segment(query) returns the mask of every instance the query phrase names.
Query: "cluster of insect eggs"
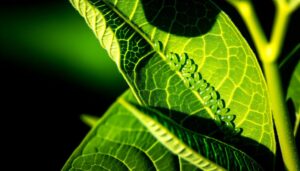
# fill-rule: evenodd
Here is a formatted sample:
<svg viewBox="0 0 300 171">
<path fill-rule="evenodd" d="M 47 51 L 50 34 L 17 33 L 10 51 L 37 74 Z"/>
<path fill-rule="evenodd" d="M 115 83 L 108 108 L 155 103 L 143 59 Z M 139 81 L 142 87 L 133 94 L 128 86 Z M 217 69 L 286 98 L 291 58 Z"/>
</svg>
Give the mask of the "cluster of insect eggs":
<svg viewBox="0 0 300 171">
<path fill-rule="evenodd" d="M 221 126 L 224 122 L 224 126 L 225 124 L 227 130 L 232 130 L 239 131 L 239 129 L 235 129 L 234 126 L 233 120 L 235 119 L 235 115 L 229 114 L 228 115 L 229 109 L 225 107 L 225 103 L 223 99 L 220 98 L 220 96 L 213 86 L 209 85 L 209 83 L 205 80 L 204 80 L 199 72 L 197 72 L 197 66 L 193 60 L 189 58 L 187 53 L 181 54 L 183 55 L 179 55 L 176 53 L 168 53 L 167 56 L 171 69 L 176 70 L 182 73 L 183 80 L 185 85 L 195 91 L 199 92 L 200 95 L 203 99 L 205 107 L 206 106 L 210 108 L 211 110 L 215 115 L 215 121 L 218 126 Z"/>
<path fill-rule="evenodd" d="M 222 126 L 224 123 L 224 129 L 229 130 L 234 130 L 236 133 L 241 131 L 235 127 L 233 121 L 235 119 L 235 115 L 227 114 L 229 111 L 229 109 L 225 107 L 225 103 L 223 99 L 221 99 L 219 94 L 214 88 L 214 87 L 209 85 L 206 80 L 204 80 L 199 72 L 197 72 L 197 66 L 193 60 L 193 59 L 189 58 L 187 53 L 180 55 L 176 53 L 168 53 L 166 56 L 169 64 L 172 70 L 180 71 L 183 78 L 185 85 L 189 88 L 198 92 L 203 99 L 204 105 L 210 108 L 215 115 L 215 121 L 218 126 Z M 154 44 L 154 48 L 157 50 L 162 50 L 163 46 L 159 41 Z"/>
</svg>

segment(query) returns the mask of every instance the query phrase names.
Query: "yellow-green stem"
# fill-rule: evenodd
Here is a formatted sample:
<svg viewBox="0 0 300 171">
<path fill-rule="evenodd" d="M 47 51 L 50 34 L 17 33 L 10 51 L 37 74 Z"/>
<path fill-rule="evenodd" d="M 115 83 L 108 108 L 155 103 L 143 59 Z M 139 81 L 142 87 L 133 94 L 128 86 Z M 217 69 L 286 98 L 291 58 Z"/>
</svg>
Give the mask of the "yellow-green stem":
<svg viewBox="0 0 300 171">
<path fill-rule="evenodd" d="M 282 89 L 280 76 L 279 72 L 279 68 L 277 64 L 277 59 L 279 58 L 282 48 L 283 42 L 287 28 L 290 16 L 293 10 L 291 6 L 288 1 L 284 0 L 276 0 L 274 1 L 276 9 L 275 20 L 275 24 L 274 24 L 270 42 L 268 42 L 265 35 L 262 30 L 261 26 L 259 23 L 252 4 L 250 0 L 241 1 L 233 0 L 228 0 L 238 11 L 242 17 L 246 24 L 254 41 L 254 43 L 257 49 L 259 56 L 262 61 L 269 90 L 270 100 L 276 127 L 280 146 L 283 158 L 284 164 L 287 170 L 292 171 L 299 171 L 300 169 L 299 158 L 295 141 L 293 134 L 293 131 L 286 105 L 285 100 Z"/>
<path fill-rule="evenodd" d="M 282 48 L 282 46 L 284 42 L 284 38 L 286 34 L 287 28 L 289 21 L 290 17 L 290 13 L 289 6 L 286 4 L 275 1 L 275 5 L 276 9 L 274 24 L 273 29 L 271 35 L 271 39 L 269 45 L 268 44 L 267 49 L 263 50 L 266 52 L 260 56 L 262 61 L 265 62 L 275 62 L 279 58 Z"/>
<path fill-rule="evenodd" d="M 244 20 L 247 27 L 248 28 L 252 38 L 253 38 L 254 44 L 259 54 L 259 56 L 262 56 L 264 51 L 265 48 L 266 50 L 267 43 L 267 39 L 262 28 L 261 28 L 257 17 L 252 4 L 248 1 L 242 1 L 230 0 L 227 2 L 230 2 L 236 9 Z"/>
<path fill-rule="evenodd" d="M 298 7 L 299 9 L 300 4 L 300 0 L 291 0 L 289 3 L 291 12 L 295 11 Z"/>
<path fill-rule="evenodd" d="M 287 110 L 284 99 L 285 99 L 283 93 L 281 84 L 281 80 L 279 76 L 279 69 L 277 63 L 273 62 L 269 63 L 264 63 L 264 69 L 268 84 L 270 97 L 271 101 L 271 106 L 273 110 L 273 113 L 275 124 L 277 131 L 281 150 L 283 158 L 284 164 L 287 170 L 292 171 L 299 171 L 300 169 L 299 162 L 299 158 L 297 152 L 297 150 L 290 119 Z"/>
<path fill-rule="evenodd" d="M 280 55 L 283 46 L 284 38 L 289 20 L 290 16 L 290 10 L 288 4 L 283 1 L 275 1 L 276 12 L 274 24 L 270 42 L 260 57 L 262 61 L 269 90 L 271 106 L 272 107 L 273 115 L 278 136 L 280 148 L 281 150 L 284 164 L 287 170 L 292 171 L 300 171 L 300 166 L 298 153 L 293 133 L 294 133 L 287 108 L 286 106 L 285 97 L 282 90 L 282 82 L 280 77 L 279 68 L 277 61 Z"/>
</svg>

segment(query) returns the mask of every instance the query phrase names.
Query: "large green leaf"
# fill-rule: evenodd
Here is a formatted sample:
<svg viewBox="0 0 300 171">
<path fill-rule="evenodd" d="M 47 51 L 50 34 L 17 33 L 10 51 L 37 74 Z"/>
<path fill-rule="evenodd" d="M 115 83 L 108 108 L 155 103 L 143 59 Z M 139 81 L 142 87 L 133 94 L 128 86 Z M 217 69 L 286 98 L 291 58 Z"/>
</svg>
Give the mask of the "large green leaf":
<svg viewBox="0 0 300 171">
<path fill-rule="evenodd" d="M 227 170 L 261 170 L 261 167 L 244 153 L 228 145 L 206 136 L 201 135 L 185 129 L 157 111 L 150 109 L 133 105 L 132 103 L 137 103 L 131 93 L 128 90 L 108 111 L 73 155 L 62 170 L 98 170 L 96 169 L 118 170 L 194 170 L 196 166 L 204 170 L 224 170 L 223 167 Z M 175 154 L 170 153 L 169 150 Z"/>
<path fill-rule="evenodd" d="M 82 143 L 74 152 L 67 162 L 62 170 L 131 170 L 179 170 L 181 166 L 179 162 L 181 160 L 176 156 L 174 155 L 155 139 L 147 129 L 136 119 L 134 115 L 121 105 L 118 103 L 114 103 L 105 114 L 98 122 L 96 126 L 92 129 Z M 127 93 L 122 96 L 129 101 L 136 101 L 133 96 Z M 183 163 L 194 171 L 194 166 L 184 162 Z"/>
<path fill-rule="evenodd" d="M 194 132 L 186 129 L 175 123 L 168 117 L 153 109 L 144 107 L 136 106 L 133 104 L 127 102 L 126 99 L 120 98 L 118 101 L 128 110 L 145 125 L 152 134 L 157 139 L 167 148 L 175 154 L 184 159 L 188 161 L 198 167 L 204 170 L 223 170 L 222 166 L 228 170 L 259 170 L 263 169 L 253 160 L 244 153 L 226 144 L 206 136 L 201 135 Z"/>
<path fill-rule="evenodd" d="M 193 1 L 189 0 L 166 1 L 156 0 L 149 1 L 145 0 L 128 0 L 124 1 L 112 0 L 71 0 L 72 3 L 85 19 L 118 67 L 140 104 L 156 108 L 169 116 L 180 125 L 203 134 L 209 135 L 237 146 L 256 158 L 263 156 L 263 162 L 275 152 L 275 142 L 271 115 L 265 82 L 262 73 L 255 57 L 248 45 L 229 18 L 211 2 L 206 0 Z M 235 128 L 242 128 L 241 136 L 254 140 L 246 142 L 233 142 L 231 138 Z M 216 124 L 209 122 L 201 122 L 202 119 L 215 120 Z M 225 136 L 219 136 L 218 127 L 222 130 Z M 267 160 L 271 163 L 272 158 Z"/>
</svg>

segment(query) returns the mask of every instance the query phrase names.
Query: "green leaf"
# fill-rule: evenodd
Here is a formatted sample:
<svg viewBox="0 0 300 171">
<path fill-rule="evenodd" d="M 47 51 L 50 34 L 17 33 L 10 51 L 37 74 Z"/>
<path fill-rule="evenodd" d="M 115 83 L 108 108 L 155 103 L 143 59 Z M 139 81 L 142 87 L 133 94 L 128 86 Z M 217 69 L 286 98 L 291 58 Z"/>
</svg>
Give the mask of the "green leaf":
<svg viewBox="0 0 300 171">
<path fill-rule="evenodd" d="M 120 103 L 135 116 L 145 126 L 146 126 L 153 136 L 161 142 L 167 148 L 175 154 L 184 159 L 195 165 L 201 169 L 206 170 L 222 170 L 226 167 L 226 170 L 241 170 L 245 169 L 250 170 L 263 170 L 254 160 L 249 157 L 244 153 L 228 145 L 216 140 L 209 137 L 198 134 L 188 130 L 175 123 L 170 119 L 159 112 L 153 109 L 142 107 L 136 106 L 131 104 L 121 97 L 118 101 Z"/>
<path fill-rule="evenodd" d="M 300 97 L 299 99 L 300 91 L 300 60 L 298 60 L 296 67 L 292 75 L 290 83 L 288 89 L 287 95 L 287 99 L 291 99 L 293 103 L 295 111 L 295 118 L 294 131 L 294 135 L 296 135 L 299 127 L 300 117 Z"/>
<path fill-rule="evenodd" d="M 180 166 L 179 163 L 180 159 L 167 150 L 159 141 L 154 138 L 151 134 L 128 110 L 118 103 L 114 103 L 93 128 L 79 146 L 74 152 L 66 163 L 62 170 L 114 170 L 118 171 L 127 170 L 170 170 L 179 170 Z M 129 101 L 136 101 L 132 95 L 128 93 L 126 93 L 122 96 Z M 194 170 L 194 167 L 185 163 L 189 167 Z"/>
<path fill-rule="evenodd" d="M 259 159 L 267 165 L 272 165 L 276 148 L 271 114 L 265 81 L 255 56 L 249 46 L 229 18 L 217 7 L 210 1 L 205 0 L 191 1 L 131 0 L 124 1 L 102 0 L 71 0 L 72 4 L 86 20 L 98 38 L 101 44 L 108 52 L 110 56 L 116 63 L 121 73 L 124 77 L 141 105 L 149 106 L 158 110 L 167 115 L 182 126 L 200 133 L 208 135 L 230 143 L 243 150 L 253 157 Z M 233 142 L 230 137 L 237 133 L 242 128 L 241 135 L 254 141 L 252 142 Z M 216 124 L 201 122 L 202 119 L 214 120 Z M 225 134 L 220 136 L 220 131 Z"/>
<path fill-rule="evenodd" d="M 90 132 L 88 137 L 77 150 L 62 170 L 93 170 L 106 168 L 108 170 L 168 170 L 193 170 L 197 168 L 188 163 L 191 163 L 204 170 L 224 170 L 222 166 L 228 170 L 261 170 L 261 167 L 252 159 L 242 152 L 230 146 L 209 137 L 198 134 L 188 130 L 175 123 L 171 120 L 153 109 L 135 107 L 131 102 L 137 103 L 132 94 L 128 90 L 107 112 L 94 129 Z"/>
</svg>

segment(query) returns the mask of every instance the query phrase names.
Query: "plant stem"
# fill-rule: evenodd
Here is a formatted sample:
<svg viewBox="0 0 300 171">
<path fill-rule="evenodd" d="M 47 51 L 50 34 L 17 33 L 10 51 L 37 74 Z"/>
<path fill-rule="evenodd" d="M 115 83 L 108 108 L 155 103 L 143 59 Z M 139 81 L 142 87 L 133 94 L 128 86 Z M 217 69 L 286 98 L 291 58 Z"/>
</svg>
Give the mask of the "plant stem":
<svg viewBox="0 0 300 171">
<path fill-rule="evenodd" d="M 232 4 L 236 9 L 239 13 L 245 22 L 246 25 L 249 30 L 254 42 L 254 44 L 259 54 L 259 56 L 262 56 L 264 54 L 260 54 L 263 52 L 267 45 L 267 39 L 261 27 L 260 26 L 258 19 L 255 12 L 254 11 L 253 6 L 249 1 L 245 1 L 229 0 L 228 2 Z"/>
<path fill-rule="evenodd" d="M 290 3 L 290 7 L 291 11 L 295 11 L 298 7 L 299 9 L 300 4 L 300 0 L 292 0 Z"/>
<path fill-rule="evenodd" d="M 268 47 L 265 51 L 261 57 L 262 62 L 276 62 L 279 57 L 281 53 L 283 42 L 284 44 L 284 38 L 286 34 L 287 28 L 289 22 L 290 16 L 290 12 L 289 5 L 280 1 L 274 1 L 275 3 L 276 11 L 275 15 L 275 19 L 272 32 L 271 35 L 271 39 Z"/>
<path fill-rule="evenodd" d="M 296 145 L 293 133 L 294 132 L 292 127 L 285 103 L 285 100 L 281 86 L 281 80 L 279 76 L 279 69 L 277 63 L 274 62 L 268 63 L 267 62 L 262 65 L 264 65 L 264 69 L 268 84 L 269 91 L 271 102 L 271 106 L 273 111 L 273 115 L 278 136 L 281 150 L 285 166 L 289 171 L 296 171 L 300 170 L 299 163 L 299 157 L 298 157 Z"/>
<path fill-rule="evenodd" d="M 276 9 L 275 18 L 273 29 L 270 42 L 265 50 L 265 53 L 261 56 L 269 90 L 271 104 L 272 110 L 281 150 L 283 158 L 284 164 L 287 170 L 294 171 L 300 170 L 299 158 L 293 132 L 294 133 L 288 111 L 286 106 L 285 97 L 282 90 L 282 82 L 280 77 L 279 68 L 277 61 L 281 53 L 282 47 L 286 33 L 288 24 L 290 17 L 291 12 L 289 4 L 285 1 L 281 1 L 277 0 L 279 1 L 274 1 Z"/>
<path fill-rule="evenodd" d="M 285 98 L 283 94 L 281 82 L 277 60 L 279 58 L 282 48 L 283 42 L 287 28 L 290 16 L 296 5 L 292 5 L 288 2 L 284 0 L 276 0 L 274 1 L 276 9 L 275 18 L 275 24 L 274 24 L 270 42 L 268 42 L 265 35 L 262 30 L 261 26 L 254 11 L 252 3 L 248 0 L 242 1 L 232 0 L 228 1 L 235 7 L 242 17 L 246 24 L 249 29 L 251 35 L 253 39 L 263 65 L 267 82 L 272 110 L 276 128 L 279 139 L 279 142 L 283 158 L 284 164 L 287 170 L 292 171 L 296 171 L 300 170 L 299 158 L 291 124 L 285 101 Z M 295 4 L 297 2 L 291 1 Z"/>
</svg>

